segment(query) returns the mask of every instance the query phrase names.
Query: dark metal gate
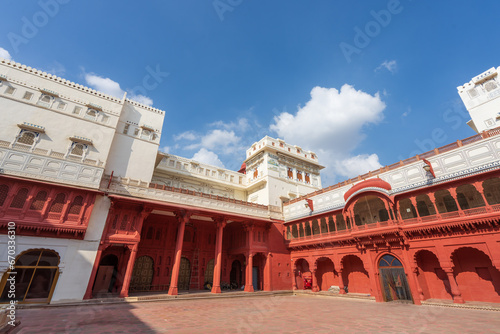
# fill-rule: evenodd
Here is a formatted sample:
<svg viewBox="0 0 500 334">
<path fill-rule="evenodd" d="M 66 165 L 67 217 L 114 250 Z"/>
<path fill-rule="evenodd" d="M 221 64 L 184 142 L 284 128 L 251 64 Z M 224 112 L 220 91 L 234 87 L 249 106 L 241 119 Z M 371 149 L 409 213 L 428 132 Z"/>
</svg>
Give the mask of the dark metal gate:
<svg viewBox="0 0 500 334">
<path fill-rule="evenodd" d="M 404 269 L 400 261 L 392 255 L 384 255 L 379 263 L 379 269 L 381 280 L 382 288 L 384 296 L 384 300 L 387 301 L 403 300 L 412 301 L 412 298 Z"/>
</svg>

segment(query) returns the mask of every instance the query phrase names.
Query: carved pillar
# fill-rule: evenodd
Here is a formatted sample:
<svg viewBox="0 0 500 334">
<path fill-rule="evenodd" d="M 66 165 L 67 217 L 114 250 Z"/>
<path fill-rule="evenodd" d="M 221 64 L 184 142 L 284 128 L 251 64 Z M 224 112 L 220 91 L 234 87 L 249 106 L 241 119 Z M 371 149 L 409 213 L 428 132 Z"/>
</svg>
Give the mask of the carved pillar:
<svg viewBox="0 0 500 334">
<path fill-rule="evenodd" d="M 130 252 L 130 253 L 126 269 L 122 286 L 120 293 L 120 297 L 125 298 L 123 297 L 128 297 L 128 293 L 132 274 L 135 261 L 138 247 L 138 243 L 137 243 L 132 246 L 128 245 Z"/>
<path fill-rule="evenodd" d="M 414 208 L 417 215 L 417 219 L 420 221 L 421 219 L 418 208 L 417 201 L 415 196 L 411 197 L 410 196 L 410 200 Z"/>
<path fill-rule="evenodd" d="M 213 284 L 211 292 L 214 293 L 221 293 L 220 282 L 221 278 L 222 262 L 222 246 L 223 230 L 226 225 L 226 220 L 221 219 L 216 222 L 217 232 L 216 239 L 215 262 L 214 267 L 213 280 Z"/>
<path fill-rule="evenodd" d="M 246 276 L 245 286 L 244 291 L 247 292 L 254 292 L 253 283 L 253 254 L 250 252 L 248 252 L 247 257 Z"/>
<path fill-rule="evenodd" d="M 431 201 L 431 203 L 432 203 L 436 213 L 436 216 L 439 218 L 441 218 L 441 216 L 437 207 L 436 203 L 436 199 L 434 193 L 429 193 L 428 196 Z"/>
<path fill-rule="evenodd" d="M 183 212 L 177 214 L 177 218 L 179 222 L 177 238 L 175 251 L 174 256 L 174 263 L 172 268 L 171 279 L 170 285 L 168 293 L 170 295 L 178 295 L 178 279 L 180 268 L 180 264 L 182 256 L 182 250 L 183 242 L 185 227 L 186 223 L 189 221 L 190 213 Z"/>
<path fill-rule="evenodd" d="M 472 184 L 481 195 L 483 200 L 484 201 L 487 212 L 492 212 L 492 209 L 487 200 L 484 194 L 484 189 L 482 180 L 477 182 L 475 182 Z"/>
<path fill-rule="evenodd" d="M 318 292 L 319 290 L 318 286 L 317 285 L 317 280 L 316 273 L 317 269 L 318 268 L 314 267 L 311 272 L 312 276 L 312 291 L 314 292 Z"/>
<path fill-rule="evenodd" d="M 68 197 L 68 198 L 62 209 L 60 218 L 59 219 L 59 223 L 63 223 L 66 219 L 66 217 L 68 213 L 70 206 L 71 202 L 69 196 Z"/>
<path fill-rule="evenodd" d="M 464 213 L 460 206 L 459 201 L 458 203 L 457 196 L 456 187 L 453 187 L 448 189 L 451 195 L 455 201 L 458 211 L 460 216 L 464 216 Z"/>
<path fill-rule="evenodd" d="M 268 252 L 264 269 L 264 275 L 263 290 L 266 291 L 272 291 L 272 281 L 271 283 L 272 277 L 272 253 Z"/>
<path fill-rule="evenodd" d="M 339 272 L 338 271 L 339 277 L 339 294 L 346 294 L 344 281 L 343 278 L 343 272 L 344 270 L 342 266 L 341 265 Z"/>
<path fill-rule="evenodd" d="M 372 296 L 374 296 L 377 302 L 382 302 L 383 300 L 382 294 L 380 288 L 379 279 L 379 273 L 374 266 L 372 257 L 370 252 L 366 251 L 365 250 L 365 254 L 363 256 L 363 263 L 368 272 L 371 288 L 371 292 Z"/>
<path fill-rule="evenodd" d="M 424 294 L 423 293 L 423 289 L 422 289 L 418 278 L 420 274 L 419 271 L 418 267 L 416 263 L 414 263 L 413 266 L 412 271 L 415 277 L 416 285 L 417 286 L 418 298 L 420 301 L 421 302 L 425 300 Z"/>
<path fill-rule="evenodd" d="M 296 265 L 294 260 L 292 258 L 293 263 L 293 267 L 292 272 L 293 276 L 292 285 L 292 289 L 293 291 L 297 290 L 297 277 L 298 273 Z"/>
<path fill-rule="evenodd" d="M 91 299 L 92 297 L 92 290 L 96 278 L 97 272 L 101 258 L 103 249 L 106 248 L 102 245 L 101 244 L 98 248 L 94 262 L 87 289 L 83 298 L 84 299 Z"/>
<path fill-rule="evenodd" d="M 310 227 L 309 228 L 310 234 L 311 237 L 313 235 L 313 231 L 311 221 L 307 221 L 305 222 L 306 226 Z M 306 236 L 306 231 L 304 233 Z"/>
<path fill-rule="evenodd" d="M 447 275 L 450 283 L 451 292 L 453 296 L 453 299 L 454 303 L 464 303 L 464 301 L 461 295 L 461 293 L 457 284 L 454 276 L 453 269 L 450 267 L 443 267 L 443 269 Z"/>
<path fill-rule="evenodd" d="M 388 215 L 388 221 L 391 222 L 393 221 L 393 213 L 392 215 L 391 210 L 389 205 L 386 200 L 383 200 L 384 205 Z M 379 216 L 379 221 L 381 221 L 380 217 Z"/>
</svg>

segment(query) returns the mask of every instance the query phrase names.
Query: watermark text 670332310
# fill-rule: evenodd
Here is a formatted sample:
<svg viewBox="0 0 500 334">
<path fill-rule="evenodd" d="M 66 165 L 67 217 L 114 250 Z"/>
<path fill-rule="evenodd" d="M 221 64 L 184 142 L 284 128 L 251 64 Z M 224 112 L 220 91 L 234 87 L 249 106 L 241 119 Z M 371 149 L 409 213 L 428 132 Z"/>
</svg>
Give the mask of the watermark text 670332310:
<svg viewBox="0 0 500 334">
<path fill-rule="evenodd" d="M 16 277 L 17 273 L 15 270 L 16 242 L 16 233 L 15 235 L 16 224 L 13 222 L 9 222 L 7 227 L 8 231 L 7 260 L 9 268 L 9 272 L 7 277 L 5 290 L 7 291 L 7 296 L 9 303 L 5 309 L 8 325 L 12 326 L 16 326 L 16 310 L 17 300 L 15 299 L 16 293 Z"/>
</svg>

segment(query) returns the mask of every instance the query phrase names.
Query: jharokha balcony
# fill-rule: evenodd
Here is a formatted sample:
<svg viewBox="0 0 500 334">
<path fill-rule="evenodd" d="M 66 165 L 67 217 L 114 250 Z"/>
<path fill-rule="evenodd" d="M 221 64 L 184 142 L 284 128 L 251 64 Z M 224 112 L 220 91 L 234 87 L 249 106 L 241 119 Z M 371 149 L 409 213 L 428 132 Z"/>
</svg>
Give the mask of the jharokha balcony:
<svg viewBox="0 0 500 334">
<path fill-rule="evenodd" d="M 328 244 L 332 245 L 357 244 L 361 247 L 367 243 L 377 247 L 377 243 L 387 244 L 396 242 L 405 245 L 411 238 L 435 234 L 469 233 L 475 231 L 485 231 L 500 228 L 500 178 L 497 171 L 488 176 L 484 175 L 482 179 L 464 180 L 460 183 L 451 183 L 418 191 L 388 196 L 374 192 L 362 194 L 353 200 L 349 200 L 343 208 L 290 221 L 285 223 L 285 231 L 288 247 L 293 248 L 316 247 Z"/>
</svg>

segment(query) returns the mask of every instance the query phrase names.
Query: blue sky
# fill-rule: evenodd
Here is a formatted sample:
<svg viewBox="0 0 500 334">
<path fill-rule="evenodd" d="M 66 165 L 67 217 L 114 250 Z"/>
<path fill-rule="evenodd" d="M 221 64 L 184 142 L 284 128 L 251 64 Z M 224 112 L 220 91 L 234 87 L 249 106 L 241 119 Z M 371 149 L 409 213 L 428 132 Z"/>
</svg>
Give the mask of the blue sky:
<svg viewBox="0 0 500 334">
<path fill-rule="evenodd" d="M 316 152 L 324 165 L 323 182 L 325 186 L 474 134 L 465 122 L 469 119 L 455 89 L 489 68 L 499 66 L 497 24 L 500 3 L 492 1 L 325 1 L 192 0 L 176 1 L 98 1 L 54 0 L 26 1 L 4 0 L 0 18 L 0 54 L 19 62 L 120 97 L 124 92 L 136 99 L 166 111 L 161 144 L 164 151 L 237 170 L 245 158 L 245 149 L 266 134 Z"/>
</svg>

